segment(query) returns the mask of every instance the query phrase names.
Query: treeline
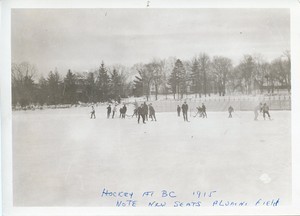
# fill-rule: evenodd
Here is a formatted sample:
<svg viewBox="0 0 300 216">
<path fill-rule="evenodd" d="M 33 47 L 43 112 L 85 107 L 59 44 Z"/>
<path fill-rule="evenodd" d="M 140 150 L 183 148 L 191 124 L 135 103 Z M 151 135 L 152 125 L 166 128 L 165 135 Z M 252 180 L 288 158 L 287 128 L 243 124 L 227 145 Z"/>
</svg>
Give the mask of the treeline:
<svg viewBox="0 0 300 216">
<path fill-rule="evenodd" d="M 65 77 L 61 77 L 60 73 L 56 69 L 53 73 L 51 70 L 46 78 L 41 77 L 38 82 L 33 81 L 37 72 L 35 67 L 27 62 L 24 62 L 19 64 L 12 63 L 12 104 L 15 105 L 26 106 L 30 104 L 50 105 L 65 104 L 77 104 L 78 102 L 89 103 L 93 102 L 118 101 L 125 97 L 129 96 L 130 87 L 125 73 L 121 73 L 121 68 L 118 72 L 116 67 L 111 70 L 108 70 L 103 63 L 100 65 L 99 69 L 93 72 L 78 73 L 74 73 L 69 69 Z"/>
<path fill-rule="evenodd" d="M 167 60 L 154 60 L 147 64 L 141 64 L 134 66 L 139 74 L 135 77 L 133 89 L 135 97 L 144 95 L 148 98 L 152 93 L 156 96 L 156 100 L 158 94 L 167 94 L 172 93 L 174 98 L 180 99 L 186 94 L 195 94 L 195 97 L 209 96 L 212 94 L 217 94 L 224 97 L 228 92 L 229 94 L 238 93 L 247 95 L 252 94 L 262 94 L 266 92 L 273 94 L 276 89 L 284 89 L 289 93 L 291 88 L 291 63 L 289 51 L 285 51 L 282 56 L 270 62 L 265 61 L 261 55 L 245 55 L 237 66 L 233 66 L 232 60 L 222 56 L 215 56 L 211 59 L 207 54 L 202 53 L 189 61 L 183 61 L 179 59 L 171 58 Z"/>
<path fill-rule="evenodd" d="M 119 101 L 123 98 L 131 96 L 139 97 L 144 96 L 148 99 L 153 94 L 157 100 L 159 94 L 167 95 L 172 94 L 174 98 L 182 99 L 186 94 L 193 94 L 197 97 L 204 97 L 216 94 L 223 96 L 236 93 L 245 94 L 261 94 L 265 92 L 272 94 L 277 89 L 283 89 L 290 93 L 291 85 L 291 66 L 290 51 L 285 51 L 282 55 L 270 62 L 265 61 L 261 55 L 244 55 L 238 65 L 234 66 L 231 59 L 221 56 L 217 56 L 211 57 L 205 53 L 202 53 L 190 60 L 182 60 L 172 57 L 163 60 L 159 59 L 155 59 L 146 64 L 142 63 L 136 64 L 129 68 L 119 65 L 108 67 L 102 62 L 98 69 L 92 72 L 76 73 L 69 70 L 64 78 L 60 74 L 57 70 L 49 72 L 46 78 L 42 77 L 36 82 L 34 78 L 37 74 L 36 68 L 32 65 L 26 62 L 18 64 L 12 63 L 12 101 L 13 105 L 44 104 L 52 105 L 61 104 L 76 104 L 79 102 L 90 103 L 112 101 Z"/>
</svg>

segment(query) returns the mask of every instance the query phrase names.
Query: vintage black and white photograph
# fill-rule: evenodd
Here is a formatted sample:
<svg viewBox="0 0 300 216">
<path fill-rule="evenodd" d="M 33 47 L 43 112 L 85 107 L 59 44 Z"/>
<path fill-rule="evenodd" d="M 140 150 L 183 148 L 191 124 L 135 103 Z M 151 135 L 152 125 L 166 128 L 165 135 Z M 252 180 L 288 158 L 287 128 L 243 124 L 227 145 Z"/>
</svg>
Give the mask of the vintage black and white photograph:
<svg viewBox="0 0 300 216">
<path fill-rule="evenodd" d="M 18 207 L 149 207 L 267 207 L 271 208 L 289 206 L 292 202 L 291 94 L 291 73 L 290 8 L 152 8 L 149 0 L 143 8 L 47 8 L 16 8 L 11 10 L 11 74 L 13 206 Z"/>
</svg>

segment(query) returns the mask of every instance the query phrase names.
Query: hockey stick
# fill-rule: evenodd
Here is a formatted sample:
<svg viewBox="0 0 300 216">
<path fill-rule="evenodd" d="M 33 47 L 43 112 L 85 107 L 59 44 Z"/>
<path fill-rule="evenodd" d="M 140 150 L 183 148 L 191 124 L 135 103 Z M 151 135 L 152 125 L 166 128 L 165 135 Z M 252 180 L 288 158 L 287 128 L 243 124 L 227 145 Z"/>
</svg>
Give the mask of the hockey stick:
<svg viewBox="0 0 300 216">
<path fill-rule="evenodd" d="M 195 118 L 199 113 L 199 110 L 195 115 L 196 116 L 192 116 Z"/>
</svg>

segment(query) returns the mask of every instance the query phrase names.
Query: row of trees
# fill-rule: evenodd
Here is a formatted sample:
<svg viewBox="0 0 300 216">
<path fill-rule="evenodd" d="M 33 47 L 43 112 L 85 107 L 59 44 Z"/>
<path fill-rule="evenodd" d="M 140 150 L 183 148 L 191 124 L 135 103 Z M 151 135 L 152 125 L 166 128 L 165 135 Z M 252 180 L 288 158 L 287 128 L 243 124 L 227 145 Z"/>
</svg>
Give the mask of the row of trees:
<svg viewBox="0 0 300 216">
<path fill-rule="evenodd" d="M 281 57 L 275 59 L 271 62 L 265 61 L 261 55 L 245 55 L 238 65 L 234 66 L 231 59 L 221 56 L 215 56 L 211 59 L 206 53 L 202 53 L 189 61 L 181 61 L 180 59 L 170 58 L 166 60 L 154 60 L 147 64 L 134 65 L 139 74 L 135 77 L 134 84 L 134 96 L 140 96 L 145 95 L 148 99 L 152 88 L 157 99 L 158 93 L 167 94 L 171 91 L 174 98 L 183 98 L 183 94 L 195 94 L 195 97 L 209 96 L 213 93 L 224 97 L 226 93 L 234 93 L 238 92 L 242 94 L 261 94 L 265 92 L 274 93 L 275 88 L 285 89 L 290 93 L 291 83 L 291 61 L 289 51 L 285 51 Z"/>
<path fill-rule="evenodd" d="M 128 97 L 130 88 L 128 85 L 126 73 L 122 73 L 122 67 L 116 68 L 109 70 L 105 67 L 104 62 L 100 65 L 99 69 L 93 72 L 85 73 L 74 73 L 69 69 L 65 77 L 61 77 L 57 69 L 54 72 L 50 71 L 47 77 L 41 77 L 38 82 L 33 81 L 36 74 L 36 68 L 27 62 L 24 62 L 19 64 L 12 64 L 12 104 L 14 105 L 18 104 L 22 106 L 25 106 L 32 103 L 47 104 L 51 105 L 62 104 L 76 104 L 79 102 L 103 102 L 111 100 L 120 101 L 121 97 Z"/>
<path fill-rule="evenodd" d="M 36 68 L 32 65 L 26 62 L 18 64 L 12 63 L 12 101 L 13 105 L 19 104 L 25 106 L 31 103 L 48 104 L 75 104 L 79 102 L 102 102 L 114 100 L 118 101 L 122 98 L 130 96 L 140 97 L 144 95 L 147 99 L 153 94 L 157 100 L 159 94 L 167 95 L 172 93 L 174 98 L 183 98 L 184 94 L 195 94 L 195 97 L 205 97 L 213 94 L 217 94 L 221 96 L 234 93 L 249 94 L 257 93 L 261 94 L 265 92 L 274 93 L 275 88 L 286 89 L 289 93 L 291 86 L 291 61 L 289 51 L 285 51 L 281 56 L 270 62 L 265 61 L 263 57 L 259 55 L 245 55 L 238 65 L 234 66 L 231 59 L 221 56 L 217 56 L 211 57 L 205 53 L 202 53 L 190 60 L 185 61 L 172 57 L 163 60 L 159 59 L 155 59 L 148 63 L 144 64 L 142 63 L 136 64 L 129 68 L 119 65 L 108 67 L 102 62 L 98 69 L 92 72 L 74 73 L 69 69 L 65 77 L 61 77 L 60 73 L 56 69 L 53 73 L 51 70 L 46 78 L 42 77 L 36 82 L 35 79 L 37 72 Z"/>
</svg>

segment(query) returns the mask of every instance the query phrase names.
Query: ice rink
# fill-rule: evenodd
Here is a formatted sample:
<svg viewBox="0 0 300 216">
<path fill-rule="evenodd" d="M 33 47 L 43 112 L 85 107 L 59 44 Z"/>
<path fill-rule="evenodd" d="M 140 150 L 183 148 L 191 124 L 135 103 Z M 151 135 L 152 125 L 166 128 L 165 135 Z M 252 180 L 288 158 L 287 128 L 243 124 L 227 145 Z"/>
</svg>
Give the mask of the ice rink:
<svg viewBox="0 0 300 216">
<path fill-rule="evenodd" d="M 177 117 L 177 113 L 157 113 L 157 122 L 149 121 L 145 124 L 137 124 L 136 117 L 123 119 L 118 118 L 112 119 L 106 119 L 106 107 L 96 107 L 96 119 L 89 119 L 91 108 L 81 108 L 23 111 L 13 112 L 13 167 L 14 205 L 19 206 L 114 206 L 115 202 L 110 199 L 102 199 L 101 194 L 103 188 L 114 191 L 133 191 L 141 193 L 148 190 L 170 190 L 175 191 L 182 201 L 194 201 L 190 195 L 191 191 L 216 191 L 217 199 L 250 201 L 260 198 L 267 199 L 280 198 L 282 205 L 290 203 L 291 197 L 291 113 L 287 111 L 270 111 L 273 121 L 265 120 L 260 116 L 258 121 L 253 120 L 254 112 L 236 112 L 230 120 L 227 112 L 207 112 L 208 119 L 193 117 L 194 113 L 188 115 L 190 122 L 184 122 L 182 117 Z M 133 113 L 130 108 L 128 114 Z"/>
</svg>

